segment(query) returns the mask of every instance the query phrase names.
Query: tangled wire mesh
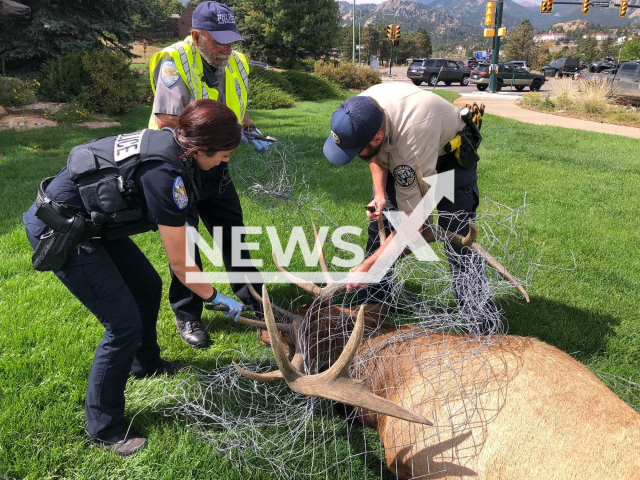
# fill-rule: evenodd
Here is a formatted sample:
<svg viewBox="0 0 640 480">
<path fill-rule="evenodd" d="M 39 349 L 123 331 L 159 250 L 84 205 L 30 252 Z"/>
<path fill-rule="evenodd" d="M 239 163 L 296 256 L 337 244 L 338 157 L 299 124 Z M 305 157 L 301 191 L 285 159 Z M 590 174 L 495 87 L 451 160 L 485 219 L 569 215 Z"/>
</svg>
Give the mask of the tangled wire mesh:
<svg viewBox="0 0 640 480">
<path fill-rule="evenodd" d="M 489 425 L 504 404 L 507 386 L 520 367 L 521 359 L 498 341 L 505 329 L 500 314 L 500 303 L 520 297 L 511 284 L 495 271 L 487 268 L 478 254 L 456 248 L 447 239 L 434 247 L 439 257 L 450 261 L 425 262 L 408 255 L 395 263 L 388 273 L 388 289 L 381 310 L 389 313 L 384 322 L 369 321 L 351 366 L 351 374 L 379 396 L 420 411 L 434 422 L 434 427 L 409 423 L 409 428 L 391 427 L 381 433 L 379 414 L 292 392 L 285 382 L 261 383 L 242 377 L 230 363 L 233 358 L 241 367 L 258 373 L 277 370 L 270 348 L 250 353 L 237 350 L 222 352 L 211 371 L 191 369 L 180 382 L 155 379 L 155 400 L 149 400 L 150 408 L 178 421 L 249 472 L 262 472 L 274 478 L 377 478 L 412 477 L 411 471 L 397 472 L 387 459 L 426 450 L 427 476 L 440 475 L 455 466 L 458 472 L 477 454 L 485 440 L 482 427 L 469 439 L 471 427 Z M 310 192 L 308 180 L 313 171 L 291 142 L 281 142 L 251 168 L 239 164 L 233 179 L 239 189 L 268 206 L 268 214 L 290 226 L 309 224 L 312 218 L 337 226 Z M 306 317 L 295 337 L 295 351 L 301 355 L 305 375 L 325 371 L 338 360 L 354 328 L 354 313 L 359 306 L 358 293 L 340 292 L 330 298 L 314 297 L 298 312 Z M 541 261 L 529 257 L 518 234 L 518 220 L 526 211 L 526 197 L 522 206 L 514 209 L 485 198 L 484 213 L 477 215 L 478 242 L 527 287 Z M 325 246 L 327 253 L 340 256 L 346 253 L 329 242 Z M 486 321 L 487 303 L 493 300 L 497 308 L 493 317 Z M 294 310 L 301 303 L 298 297 L 281 306 Z M 412 398 L 398 397 L 398 393 L 409 384 Z M 279 323 L 291 323 L 291 316 L 275 314 Z M 527 342 L 514 336 L 513 342 Z"/>
</svg>

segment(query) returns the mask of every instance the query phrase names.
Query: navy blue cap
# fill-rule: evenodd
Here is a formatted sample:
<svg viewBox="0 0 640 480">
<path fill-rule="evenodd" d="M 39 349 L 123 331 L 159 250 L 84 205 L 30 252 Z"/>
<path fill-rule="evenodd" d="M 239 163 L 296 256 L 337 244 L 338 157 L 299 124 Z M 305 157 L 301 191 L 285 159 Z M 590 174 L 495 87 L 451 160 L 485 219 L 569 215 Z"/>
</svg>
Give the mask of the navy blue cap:
<svg viewBox="0 0 640 480">
<path fill-rule="evenodd" d="M 209 32 L 216 41 L 221 44 L 229 44 L 238 41 L 244 41 L 244 39 L 239 33 L 237 29 L 235 17 L 232 11 L 225 5 L 218 2 L 208 1 L 198 5 L 194 11 L 192 18 L 192 28 L 198 30 L 203 30 Z"/>
<path fill-rule="evenodd" d="M 326 158 L 334 164 L 339 166 L 346 165 L 357 156 L 360 152 L 373 138 L 380 129 L 383 119 L 383 113 L 367 96 L 356 96 L 347 100 L 332 114 L 331 123 L 331 132 L 324 145 L 323 151 Z"/>
</svg>

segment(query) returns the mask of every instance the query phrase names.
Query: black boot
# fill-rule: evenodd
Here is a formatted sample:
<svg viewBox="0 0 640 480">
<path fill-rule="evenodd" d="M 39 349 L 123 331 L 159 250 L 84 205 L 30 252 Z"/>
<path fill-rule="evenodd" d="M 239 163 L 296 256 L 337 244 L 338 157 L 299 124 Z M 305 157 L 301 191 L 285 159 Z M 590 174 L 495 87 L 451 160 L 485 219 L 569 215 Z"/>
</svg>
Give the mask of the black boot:
<svg viewBox="0 0 640 480">
<path fill-rule="evenodd" d="M 175 323 L 182 339 L 190 346 L 194 348 L 201 348 L 207 346 L 208 338 L 201 325 L 201 322 L 197 320 L 185 321 L 175 318 Z"/>
</svg>

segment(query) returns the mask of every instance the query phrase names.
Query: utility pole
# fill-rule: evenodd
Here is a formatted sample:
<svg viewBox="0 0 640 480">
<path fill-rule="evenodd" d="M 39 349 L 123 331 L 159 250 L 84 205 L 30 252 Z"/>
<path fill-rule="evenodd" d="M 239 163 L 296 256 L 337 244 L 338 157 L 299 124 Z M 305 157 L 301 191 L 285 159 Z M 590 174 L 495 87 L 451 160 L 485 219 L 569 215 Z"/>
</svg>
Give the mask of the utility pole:
<svg viewBox="0 0 640 480">
<path fill-rule="evenodd" d="M 497 0 L 496 5 L 496 10 L 495 27 L 493 39 L 493 46 L 491 58 L 489 91 L 494 94 L 497 90 L 497 74 L 496 69 L 498 68 L 500 44 L 500 33 L 504 3 L 503 0 Z"/>
<path fill-rule="evenodd" d="M 358 35 L 359 39 L 358 46 L 358 64 L 361 65 L 362 65 L 361 60 L 361 52 L 362 48 L 361 35 L 361 19 L 358 24 Z"/>
<path fill-rule="evenodd" d="M 352 35 L 353 39 L 352 46 L 352 63 L 355 64 L 355 51 L 356 47 L 355 40 L 355 26 L 356 6 L 356 0 L 354 0 L 353 3 L 353 8 Z"/>
</svg>

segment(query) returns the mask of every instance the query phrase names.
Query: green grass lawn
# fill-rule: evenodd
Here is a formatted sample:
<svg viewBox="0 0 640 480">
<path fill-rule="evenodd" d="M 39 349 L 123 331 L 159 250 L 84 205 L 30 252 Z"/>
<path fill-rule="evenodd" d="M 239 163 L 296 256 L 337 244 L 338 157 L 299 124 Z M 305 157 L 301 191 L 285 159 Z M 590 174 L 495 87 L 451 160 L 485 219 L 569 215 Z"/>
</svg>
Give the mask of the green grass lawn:
<svg viewBox="0 0 640 480">
<path fill-rule="evenodd" d="M 0 241 L 0 478 L 269 478 L 240 470 L 208 444 L 198 440 L 179 423 L 145 410 L 135 418 L 134 426 L 150 438 L 149 448 L 132 459 L 122 460 L 104 452 L 84 448 L 83 399 L 94 350 L 102 335 L 102 326 L 50 273 L 37 273 L 31 267 L 31 255 L 20 217 L 34 200 L 39 180 L 60 171 L 72 146 L 99 137 L 146 127 L 149 109 L 141 106 L 121 119 L 123 127 L 98 130 L 70 127 L 51 128 L 24 132 L 0 132 Z M 596 369 L 637 380 L 640 369 L 640 321 L 638 317 L 640 262 L 637 250 L 640 242 L 636 216 L 640 210 L 640 162 L 637 140 L 582 131 L 530 125 L 489 115 L 483 125 L 484 138 L 479 169 L 481 195 L 516 208 L 527 194 L 528 214 L 519 221 L 523 243 L 533 258 L 543 253 L 542 263 L 564 268 L 540 268 L 530 288 L 531 304 L 509 301 L 504 306 L 509 333 L 540 337 Z M 256 124 L 267 134 L 292 141 L 313 171 L 310 181 L 312 195 L 338 223 L 365 226 L 362 206 L 369 201 L 371 185 L 366 165 L 358 160 L 340 169 L 329 164 L 322 155 L 322 146 L 329 129 L 330 116 L 340 100 L 298 104 L 294 109 L 251 112 Z M 148 233 L 135 238 L 163 278 L 165 293 L 158 323 L 159 341 L 165 358 L 206 369 L 213 365 L 213 359 L 229 348 L 258 352 L 255 333 L 206 313 L 211 347 L 197 351 L 186 346 L 177 335 L 166 293 L 170 276 L 158 234 Z M 262 225 L 269 212 L 257 199 L 242 196 L 246 225 Z M 148 386 L 147 381 L 129 381 L 127 393 L 133 399 Z M 275 301 L 296 295 L 292 286 L 272 288 Z M 146 404 L 130 400 L 126 408 L 129 418 Z M 252 152 L 244 145 L 234 155 L 245 158 Z M 269 253 L 264 248 L 258 254 L 270 266 Z M 578 267 L 573 268 L 572 251 Z M 220 290 L 231 292 L 225 284 Z"/>
</svg>

